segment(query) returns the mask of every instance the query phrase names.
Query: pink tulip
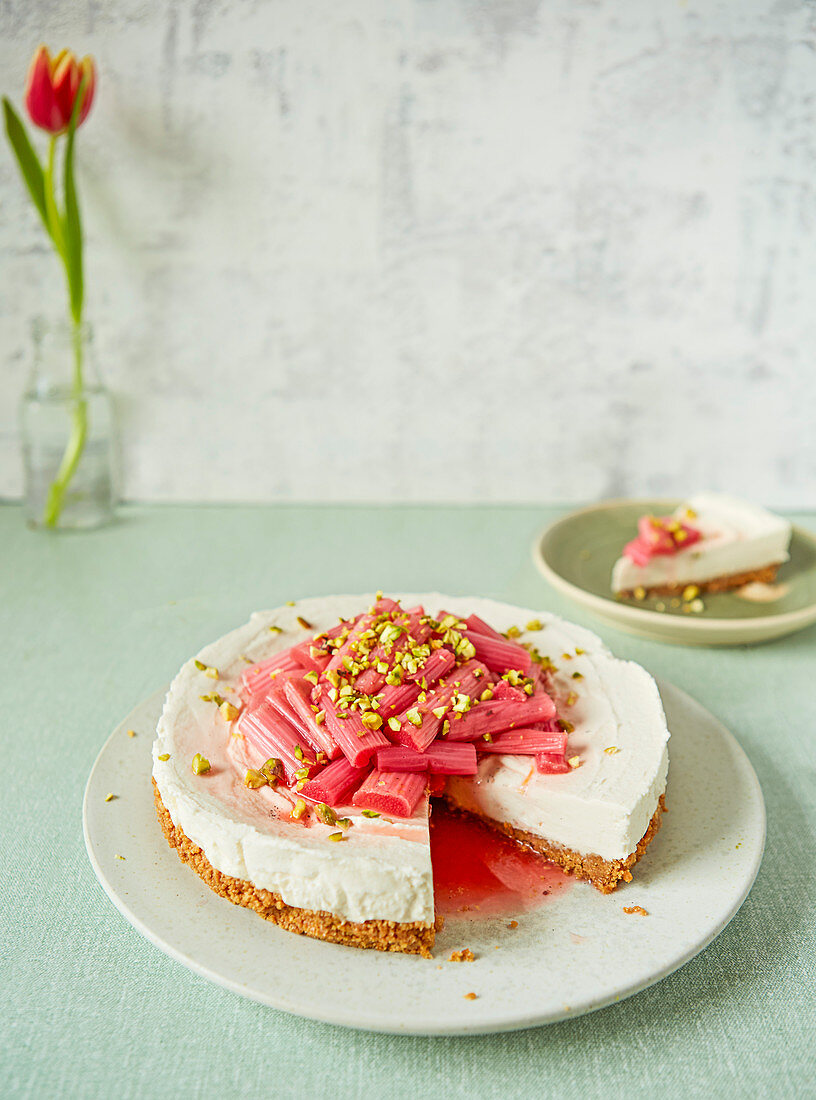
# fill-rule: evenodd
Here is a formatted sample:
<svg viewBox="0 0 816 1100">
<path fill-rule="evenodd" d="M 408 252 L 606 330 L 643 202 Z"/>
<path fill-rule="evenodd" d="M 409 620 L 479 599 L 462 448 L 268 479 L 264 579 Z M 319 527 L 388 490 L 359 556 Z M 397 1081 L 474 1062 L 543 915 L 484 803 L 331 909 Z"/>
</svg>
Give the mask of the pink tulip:
<svg viewBox="0 0 816 1100">
<path fill-rule="evenodd" d="M 78 128 L 88 115 L 94 97 L 96 77 L 93 59 L 87 55 L 79 62 L 73 53 L 64 49 L 52 59 L 45 45 L 39 47 L 32 60 L 27 76 L 25 101 L 28 112 L 35 125 L 55 135 L 67 130 L 82 78 L 88 76 L 77 123 Z"/>
</svg>

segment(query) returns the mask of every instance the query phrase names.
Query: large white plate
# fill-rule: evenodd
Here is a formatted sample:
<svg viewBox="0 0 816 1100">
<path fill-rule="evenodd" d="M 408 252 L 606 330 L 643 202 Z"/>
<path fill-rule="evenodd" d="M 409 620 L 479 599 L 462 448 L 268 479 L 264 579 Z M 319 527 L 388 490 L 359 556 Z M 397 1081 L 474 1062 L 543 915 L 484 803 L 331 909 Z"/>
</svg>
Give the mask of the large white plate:
<svg viewBox="0 0 816 1100">
<path fill-rule="evenodd" d="M 437 940 L 434 959 L 353 949 L 292 935 L 212 893 L 167 845 L 154 815 L 151 781 L 151 742 L 164 697 L 164 690 L 141 703 L 113 733 L 94 764 L 84 796 L 85 843 L 97 878 L 117 908 L 139 932 L 187 968 L 243 996 L 305 1017 L 358 1028 L 406 1034 L 471 1034 L 526 1028 L 593 1011 L 650 986 L 696 956 L 732 919 L 752 886 L 761 860 L 765 833 L 764 803 L 756 774 L 732 734 L 681 690 L 664 683 L 660 686 L 671 732 L 668 814 L 630 884 L 606 897 L 582 882 L 532 912 L 518 915 L 518 928 L 510 931 L 507 918 L 474 921 L 451 917 Z M 469 946 L 478 959 L 471 963 L 449 963 L 450 951 Z M 624 915 L 623 905 L 647 908 L 649 916 Z"/>
<path fill-rule="evenodd" d="M 573 511 L 551 523 L 533 544 L 533 561 L 552 586 L 603 620 L 629 632 L 656 640 L 681 644 L 731 645 L 766 641 L 800 630 L 816 622 L 816 536 L 800 527 L 793 527 L 789 561 L 779 568 L 776 599 L 769 603 L 753 602 L 737 591 L 704 595 L 702 614 L 686 614 L 682 607 L 674 608 L 666 597 L 650 597 L 643 601 L 615 598 L 610 590 L 612 569 L 624 546 L 636 531 L 638 517 L 648 513 L 666 514 L 681 502 L 677 500 L 613 500 Z"/>
</svg>

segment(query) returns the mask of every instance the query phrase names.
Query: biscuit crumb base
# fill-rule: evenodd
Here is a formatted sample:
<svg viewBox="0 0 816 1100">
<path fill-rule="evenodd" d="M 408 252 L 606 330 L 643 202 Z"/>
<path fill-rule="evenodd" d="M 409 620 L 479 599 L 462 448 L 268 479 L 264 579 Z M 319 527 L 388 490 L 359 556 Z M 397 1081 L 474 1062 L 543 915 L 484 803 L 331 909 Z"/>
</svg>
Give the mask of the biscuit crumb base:
<svg viewBox="0 0 816 1100">
<path fill-rule="evenodd" d="M 559 866 L 566 873 L 588 881 L 602 893 L 612 893 L 621 882 L 630 882 L 632 878 L 630 868 L 640 859 L 660 827 L 662 814 L 666 809 L 665 796 L 661 794 L 657 807 L 646 831 L 633 853 L 621 860 L 606 860 L 595 854 L 584 854 L 556 845 L 527 831 L 518 829 L 509 824 L 478 815 L 488 826 L 502 832 L 523 844 L 532 848 Z M 445 799 L 453 809 L 459 809 L 447 794 Z"/>
<path fill-rule="evenodd" d="M 381 920 L 371 920 L 360 923 L 345 921 L 328 912 L 307 910 L 288 905 L 279 895 L 256 887 L 250 882 L 223 874 L 213 867 L 202 850 L 189 839 L 182 830 L 175 826 L 163 802 L 154 780 L 154 800 L 159 823 L 170 846 L 175 849 L 180 859 L 194 870 L 213 891 L 233 903 L 252 909 L 260 916 L 291 932 L 331 942 L 355 947 L 415 954 L 430 958 L 436 933 L 443 924 L 440 918 L 432 925 L 416 922 L 403 923 Z"/>
<path fill-rule="evenodd" d="M 685 581 L 681 583 L 655 586 L 644 586 L 647 597 L 660 595 L 671 596 L 681 596 L 684 590 L 691 584 L 698 588 L 701 595 L 707 592 L 714 593 L 728 591 L 754 582 L 769 584 L 774 582 L 779 568 L 778 563 L 757 569 L 713 578 L 707 581 Z M 616 591 L 617 596 L 628 598 L 635 598 L 635 589 Z"/>
</svg>

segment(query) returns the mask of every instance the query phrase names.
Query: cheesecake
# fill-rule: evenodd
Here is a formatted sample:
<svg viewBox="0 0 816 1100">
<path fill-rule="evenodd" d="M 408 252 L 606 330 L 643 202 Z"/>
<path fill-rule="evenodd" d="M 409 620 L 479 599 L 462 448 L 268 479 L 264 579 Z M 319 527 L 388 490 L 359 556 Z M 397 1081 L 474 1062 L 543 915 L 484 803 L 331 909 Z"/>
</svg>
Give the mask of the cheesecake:
<svg viewBox="0 0 816 1100">
<path fill-rule="evenodd" d="M 594 634 L 553 616 L 487 600 L 428 594 L 386 598 L 380 595 L 321 597 L 254 614 L 249 622 L 211 644 L 184 664 L 169 688 L 153 746 L 153 788 L 158 820 L 171 847 L 214 891 L 288 930 L 351 946 L 429 955 L 437 926 L 428 820 L 437 799 L 502 831 L 606 894 L 627 880 L 659 827 L 668 770 L 668 731 L 657 686 L 641 666 L 615 658 Z"/>
<path fill-rule="evenodd" d="M 704 593 L 726 591 L 754 582 L 773 583 L 780 565 L 788 560 L 792 525 L 760 506 L 725 494 L 701 493 L 690 498 L 668 516 L 645 515 L 639 520 L 637 536 L 627 543 L 612 569 L 611 588 L 618 596 L 680 595 L 689 585 Z"/>
</svg>

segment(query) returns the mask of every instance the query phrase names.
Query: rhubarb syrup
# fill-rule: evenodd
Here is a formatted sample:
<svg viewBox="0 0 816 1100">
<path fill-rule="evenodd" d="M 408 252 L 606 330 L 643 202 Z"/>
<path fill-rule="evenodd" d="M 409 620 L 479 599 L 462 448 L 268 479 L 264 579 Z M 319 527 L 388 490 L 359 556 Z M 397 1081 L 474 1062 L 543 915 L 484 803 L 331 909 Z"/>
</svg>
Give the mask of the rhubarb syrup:
<svg viewBox="0 0 816 1100">
<path fill-rule="evenodd" d="M 434 801 L 430 824 L 430 836 L 436 912 L 450 916 L 487 917 L 508 916 L 535 908 L 570 887 L 571 879 L 558 867 L 533 850 L 524 847 L 503 834 L 490 828 L 471 815 L 453 812 L 441 801 Z"/>
</svg>

